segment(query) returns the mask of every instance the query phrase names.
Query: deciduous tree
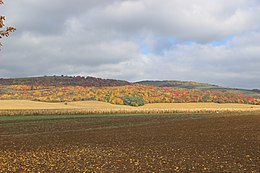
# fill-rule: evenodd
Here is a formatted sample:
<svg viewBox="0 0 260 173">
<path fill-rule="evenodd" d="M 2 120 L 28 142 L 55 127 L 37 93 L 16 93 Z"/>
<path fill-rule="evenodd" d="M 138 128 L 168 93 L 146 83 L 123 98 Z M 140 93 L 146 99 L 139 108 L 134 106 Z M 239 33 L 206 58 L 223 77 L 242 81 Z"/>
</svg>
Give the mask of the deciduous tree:
<svg viewBox="0 0 260 173">
<path fill-rule="evenodd" d="M 16 29 L 13 27 L 9 26 L 5 26 L 4 22 L 5 18 L 5 16 L 0 15 L 0 39 L 4 38 L 2 37 L 7 37 L 11 34 L 10 33 L 15 31 Z M 0 5 L 3 5 L 3 0 L 0 0 Z M 0 42 L 0 46 L 2 46 L 1 40 Z"/>
</svg>

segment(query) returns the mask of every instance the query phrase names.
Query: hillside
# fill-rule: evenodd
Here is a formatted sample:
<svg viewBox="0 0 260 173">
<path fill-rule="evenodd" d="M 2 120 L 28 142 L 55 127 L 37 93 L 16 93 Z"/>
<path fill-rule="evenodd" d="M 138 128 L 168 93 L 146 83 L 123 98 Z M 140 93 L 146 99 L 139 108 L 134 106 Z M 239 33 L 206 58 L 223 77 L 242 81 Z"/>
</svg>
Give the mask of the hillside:
<svg viewBox="0 0 260 173">
<path fill-rule="evenodd" d="M 215 85 L 214 85 L 203 83 L 188 81 L 182 81 L 172 80 L 156 81 L 152 81 L 146 80 L 148 81 L 140 81 L 135 83 L 137 84 L 146 85 L 162 87 L 171 87 L 178 88 L 195 89 L 209 89 L 222 88 L 222 87 Z"/>
<path fill-rule="evenodd" d="M 72 86 L 64 86 L 60 87 L 56 86 L 40 86 L 20 85 L 0 85 L 0 100 L 8 100 L 12 99 L 21 100 L 29 100 L 49 102 L 58 102 L 81 101 L 93 100 L 106 102 L 114 104 L 137 106 L 141 106 L 148 103 L 179 103 L 202 102 L 229 103 L 257 104 L 259 104 L 259 100 L 257 100 L 253 97 L 238 93 L 228 92 L 226 91 L 210 90 L 186 89 L 182 88 L 160 87 L 151 86 L 145 85 L 140 85 L 136 84 L 134 85 L 107 87 L 94 87 Z"/>
<path fill-rule="evenodd" d="M 161 81 L 155 81 L 147 80 L 149 81 L 144 81 L 136 82 L 136 84 L 147 85 L 151 86 L 166 87 L 179 88 L 192 89 L 207 90 L 211 90 L 226 91 L 236 93 L 243 93 L 243 94 L 257 98 L 260 98 L 260 90 L 258 89 L 249 90 L 247 89 L 229 88 L 211 84 L 203 83 L 188 81 L 167 80 Z"/>
<path fill-rule="evenodd" d="M 42 77 L 37 77 L 17 78 L 13 78 L 5 79 L 1 78 L 0 81 L 0 85 L 21 85 L 40 86 L 93 86 L 97 87 L 104 86 L 120 86 L 129 85 L 130 83 L 126 81 L 120 80 L 108 79 L 104 79 L 92 77 L 87 76 L 89 77 L 74 76 L 76 77 L 68 76 L 44 76 Z"/>
<path fill-rule="evenodd" d="M 0 100 L 28 100 L 50 102 L 60 102 L 83 101 L 99 101 L 122 105 L 141 106 L 150 103 L 180 103 L 203 102 L 226 103 L 258 104 L 260 102 L 257 96 L 259 95 L 259 90 L 254 91 L 224 88 L 214 85 L 194 82 L 172 81 L 147 81 L 132 83 L 126 81 L 109 79 L 103 79 L 91 77 L 84 77 L 76 76 L 78 77 L 58 76 L 47 76 L 43 77 L 22 78 L 8 79 L 0 79 Z"/>
</svg>

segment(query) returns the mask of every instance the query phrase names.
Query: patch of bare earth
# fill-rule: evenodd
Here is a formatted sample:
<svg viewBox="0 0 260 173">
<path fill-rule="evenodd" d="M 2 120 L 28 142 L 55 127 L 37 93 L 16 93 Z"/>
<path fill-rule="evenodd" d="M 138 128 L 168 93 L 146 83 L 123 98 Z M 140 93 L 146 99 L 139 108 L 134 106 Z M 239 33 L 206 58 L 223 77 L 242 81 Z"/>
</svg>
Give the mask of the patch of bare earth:
<svg viewBox="0 0 260 173">
<path fill-rule="evenodd" d="M 92 117 L 68 119 L 46 120 L 14 121 L 0 121 L 0 172 L 116 172 L 232 172 L 239 173 L 258 172 L 260 168 L 260 114 L 251 114 L 243 113 L 246 115 L 209 118 L 215 115 L 202 116 L 198 115 L 156 115 L 142 116 L 112 117 Z"/>
</svg>

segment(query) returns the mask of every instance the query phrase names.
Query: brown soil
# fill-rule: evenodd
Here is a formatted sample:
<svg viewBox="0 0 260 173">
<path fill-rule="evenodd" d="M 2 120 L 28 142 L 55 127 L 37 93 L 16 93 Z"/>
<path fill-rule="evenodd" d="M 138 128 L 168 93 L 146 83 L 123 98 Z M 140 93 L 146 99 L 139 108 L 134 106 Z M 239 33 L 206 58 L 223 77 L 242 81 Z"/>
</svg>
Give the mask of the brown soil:
<svg viewBox="0 0 260 173">
<path fill-rule="evenodd" d="M 220 173 L 225 172 L 243 173 L 254 172 L 259 172 L 260 168 L 260 114 L 244 113 L 244 115 L 237 116 L 196 115 L 184 115 L 180 114 L 170 115 L 140 115 L 121 117 L 117 116 L 111 117 L 93 117 L 66 119 L 38 120 L 0 121 L 0 172 L 116 172 L 208 172 Z"/>
</svg>

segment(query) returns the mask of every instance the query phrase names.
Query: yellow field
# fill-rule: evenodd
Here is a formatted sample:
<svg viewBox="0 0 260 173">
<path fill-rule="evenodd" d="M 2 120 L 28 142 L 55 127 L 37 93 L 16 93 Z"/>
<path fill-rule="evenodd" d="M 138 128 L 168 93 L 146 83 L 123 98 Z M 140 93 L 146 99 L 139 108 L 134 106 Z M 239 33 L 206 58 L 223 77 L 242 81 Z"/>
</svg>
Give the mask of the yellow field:
<svg viewBox="0 0 260 173">
<path fill-rule="evenodd" d="M 228 104 L 206 103 L 161 103 L 147 104 L 143 106 L 139 107 L 134 107 L 122 105 L 116 105 L 108 103 L 96 101 L 88 101 L 72 102 L 68 102 L 66 106 L 65 103 L 56 103 L 40 102 L 24 100 L 0 100 L 0 110 L 22 110 L 31 109 L 29 110 L 36 109 L 81 109 L 112 109 L 110 110 L 117 109 L 128 109 L 126 110 L 133 109 L 146 109 L 144 110 L 151 109 L 205 109 L 259 109 L 260 111 L 260 106 L 258 105 L 236 104 Z"/>
<path fill-rule="evenodd" d="M 157 103 L 153 104 L 147 104 L 141 107 L 144 108 L 161 109 L 198 109 L 241 109 L 256 108 L 260 109 L 260 107 L 259 105 L 241 104 L 230 104 L 224 103 L 226 104 L 210 103 Z"/>
<path fill-rule="evenodd" d="M 108 103 L 96 101 L 88 101 L 72 102 L 68 102 L 66 106 L 65 103 L 56 103 L 42 102 L 23 100 L 0 100 L 0 110 L 14 110 L 33 109 L 122 109 L 127 108 L 125 109 L 130 109 L 133 107 L 122 105 L 115 105 Z"/>
</svg>

